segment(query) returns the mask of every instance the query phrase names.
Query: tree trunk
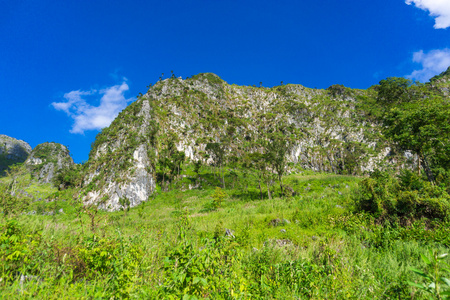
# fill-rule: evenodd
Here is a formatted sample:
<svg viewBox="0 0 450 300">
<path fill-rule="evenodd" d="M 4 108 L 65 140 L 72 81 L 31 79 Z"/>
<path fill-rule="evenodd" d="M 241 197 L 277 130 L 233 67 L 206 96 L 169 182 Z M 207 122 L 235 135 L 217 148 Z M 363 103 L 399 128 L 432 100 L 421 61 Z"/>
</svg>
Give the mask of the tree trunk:
<svg viewBox="0 0 450 300">
<path fill-rule="evenodd" d="M 425 155 L 424 154 L 422 161 L 423 164 L 423 168 L 427 176 L 428 181 L 434 184 L 435 181 L 433 173 L 430 168 L 427 160 Z"/>
<path fill-rule="evenodd" d="M 261 178 L 259 178 L 259 183 L 260 195 L 262 201 L 263 199 L 263 197 L 261 185 Z"/>
<path fill-rule="evenodd" d="M 282 180 L 282 176 L 279 175 L 278 178 L 279 176 L 279 181 L 281 192 L 281 196 L 284 197 L 283 190 Z"/>
<path fill-rule="evenodd" d="M 270 200 L 272 199 L 271 194 L 270 188 L 269 181 L 266 183 L 268 191 L 268 196 Z"/>
<path fill-rule="evenodd" d="M 421 173 L 421 164 L 422 162 L 421 155 L 419 152 L 418 157 L 418 174 L 420 177 Z"/>
</svg>

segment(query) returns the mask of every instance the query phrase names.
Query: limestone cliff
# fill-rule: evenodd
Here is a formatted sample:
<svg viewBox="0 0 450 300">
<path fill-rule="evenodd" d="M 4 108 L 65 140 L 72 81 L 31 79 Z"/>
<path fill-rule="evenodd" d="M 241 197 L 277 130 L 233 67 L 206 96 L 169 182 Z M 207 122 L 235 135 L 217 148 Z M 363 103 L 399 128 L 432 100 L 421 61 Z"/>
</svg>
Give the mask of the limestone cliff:
<svg viewBox="0 0 450 300">
<path fill-rule="evenodd" d="M 30 154 L 32 150 L 31 146 L 27 143 L 21 140 L 16 139 L 5 135 L 0 134 L 0 175 L 4 174 L 4 171 L 11 165 L 17 163 L 23 163 L 27 159 Z"/>
<path fill-rule="evenodd" d="M 307 88 L 300 85 L 289 84 L 271 88 L 230 85 L 214 74 L 206 73 L 188 79 L 172 78 L 160 81 L 118 115 L 112 124 L 98 135 L 90 153 L 82 196 L 86 202 L 101 203 L 102 208 L 113 210 L 121 208 L 120 199 L 128 199 L 132 207 L 147 199 L 155 190 L 157 158 L 170 142 L 175 142 L 177 149 L 184 152 L 191 161 L 201 160 L 205 163 L 211 163 L 211 159 L 204 156 L 207 143 L 222 143 L 228 156 L 240 156 L 249 151 L 253 151 L 248 141 L 262 138 L 276 124 L 286 124 L 302 132 L 289 155 L 289 161 L 309 169 L 350 174 L 361 174 L 374 168 L 389 154 L 389 148 L 368 108 L 376 96 L 375 89 L 362 90 L 352 89 L 336 84 L 325 90 Z"/>
<path fill-rule="evenodd" d="M 52 142 L 47 142 L 38 145 L 32 150 L 29 157 L 25 162 L 27 169 L 31 172 L 32 176 L 40 182 L 46 183 L 50 183 L 58 171 L 64 168 L 67 168 L 74 164 L 73 160 L 70 156 L 69 151 L 66 147 L 60 144 Z"/>
</svg>

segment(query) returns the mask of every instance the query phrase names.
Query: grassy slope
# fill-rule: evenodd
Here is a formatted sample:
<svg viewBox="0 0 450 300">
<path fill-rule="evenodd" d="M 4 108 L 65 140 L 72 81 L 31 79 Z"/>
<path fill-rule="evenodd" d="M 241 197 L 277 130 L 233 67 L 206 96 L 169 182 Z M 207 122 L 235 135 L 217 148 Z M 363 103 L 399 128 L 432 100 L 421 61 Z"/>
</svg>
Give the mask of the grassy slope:
<svg viewBox="0 0 450 300">
<path fill-rule="evenodd" d="M 406 228 L 385 227 L 375 223 L 366 216 L 355 215 L 350 212 L 352 194 L 360 178 L 327 174 L 306 173 L 287 176 L 284 180 L 299 193 L 295 197 L 258 200 L 250 200 L 247 196 L 255 193 L 259 199 L 258 190 L 233 189 L 225 190 L 229 196 L 217 211 L 204 212 L 204 208 L 210 201 L 214 191 L 210 185 L 204 185 L 205 189 L 181 192 L 177 190 L 166 193 L 160 193 L 144 205 L 132 209 L 128 212 L 98 213 L 94 219 L 95 235 L 109 241 L 125 239 L 130 247 L 137 247 L 142 255 L 134 269 L 133 280 L 121 283 L 129 289 L 120 295 L 142 298 L 168 297 L 168 294 L 184 293 L 176 289 L 171 272 L 163 273 L 164 258 L 180 247 L 187 251 L 183 244 L 192 243 L 193 247 L 187 255 L 191 257 L 201 257 L 206 254 L 203 249 L 213 252 L 204 239 L 214 240 L 214 235 L 232 247 L 237 259 L 226 268 L 232 273 L 219 278 L 220 282 L 235 283 L 233 298 L 249 299 L 260 298 L 266 299 L 313 298 L 359 298 L 364 299 L 404 297 L 415 293 L 414 299 L 422 299 L 421 295 L 406 284 L 406 280 L 421 281 L 407 268 L 411 266 L 421 269 L 425 268 L 419 258 L 429 247 L 439 252 L 448 251 L 449 239 L 447 225 L 432 232 L 419 222 L 414 226 Z M 55 258 L 50 259 L 50 264 L 39 257 L 42 262 L 39 278 L 46 277 L 41 281 L 31 280 L 21 285 L 19 280 L 7 285 L 0 283 L 1 294 L 8 298 L 21 298 L 25 296 L 43 298 L 110 297 L 112 288 L 111 276 L 106 272 L 68 282 L 70 266 L 54 264 Z M 81 241 L 93 236 L 88 215 L 82 212 L 82 223 L 77 217 L 76 206 L 70 201 L 71 195 L 67 193 L 59 195 L 61 200 L 51 203 L 35 202 L 34 207 L 41 205 L 41 211 L 63 209 L 65 213 L 51 216 L 36 215 L 19 217 L 19 222 L 31 232 L 37 230 L 43 232 L 41 241 L 52 245 L 49 249 L 70 253 L 87 246 Z M 281 270 L 293 262 L 302 262 L 302 266 L 296 271 L 311 270 L 302 278 L 303 289 L 297 289 L 284 277 L 272 270 Z M 198 290 L 201 296 L 214 298 L 213 287 L 214 275 L 209 274 L 208 285 Z M 183 238 L 178 234 L 180 215 L 187 214 L 184 230 L 187 236 Z M 226 229 L 234 230 L 235 238 L 223 238 Z M 185 293 L 195 292 L 192 288 Z"/>
</svg>

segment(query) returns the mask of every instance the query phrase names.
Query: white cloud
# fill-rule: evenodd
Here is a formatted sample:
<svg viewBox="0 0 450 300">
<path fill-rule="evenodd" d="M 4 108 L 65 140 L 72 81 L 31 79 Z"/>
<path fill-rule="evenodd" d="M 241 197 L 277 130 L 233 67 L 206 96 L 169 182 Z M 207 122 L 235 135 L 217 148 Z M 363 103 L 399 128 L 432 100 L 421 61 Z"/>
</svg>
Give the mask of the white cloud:
<svg viewBox="0 0 450 300">
<path fill-rule="evenodd" d="M 406 0 L 405 3 L 409 5 L 413 4 L 420 9 L 425 10 L 430 12 L 430 16 L 435 17 L 435 23 L 434 28 L 439 29 L 444 29 L 450 26 L 450 0 Z"/>
<path fill-rule="evenodd" d="M 408 77 L 414 79 L 424 82 L 428 81 L 432 77 L 446 70 L 450 65 L 450 49 L 446 48 L 444 49 L 440 49 L 432 50 L 427 53 L 425 53 L 421 50 L 413 54 L 413 61 L 422 65 L 422 69 L 413 71 Z"/>
<path fill-rule="evenodd" d="M 75 121 L 70 132 L 73 133 L 83 133 L 87 130 L 99 130 L 110 125 L 110 124 L 122 109 L 123 110 L 132 99 L 126 99 L 124 94 L 129 88 L 125 81 L 121 85 L 117 85 L 100 90 L 83 91 L 77 90 L 64 94 L 65 102 L 53 102 L 52 105 L 55 109 L 63 111 Z M 85 96 L 97 97 L 101 95 L 99 106 L 94 106 L 88 103 Z"/>
</svg>

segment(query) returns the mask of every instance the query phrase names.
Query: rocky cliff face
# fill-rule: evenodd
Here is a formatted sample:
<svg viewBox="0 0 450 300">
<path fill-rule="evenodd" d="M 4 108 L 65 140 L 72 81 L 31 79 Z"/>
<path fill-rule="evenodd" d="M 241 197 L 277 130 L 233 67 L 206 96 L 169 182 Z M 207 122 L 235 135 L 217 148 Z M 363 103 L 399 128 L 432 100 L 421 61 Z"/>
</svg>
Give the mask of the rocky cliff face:
<svg viewBox="0 0 450 300">
<path fill-rule="evenodd" d="M 111 125 L 99 134 L 93 146 L 87 166 L 88 174 L 85 179 L 85 187 L 82 195 L 86 202 L 101 203 L 101 207 L 112 210 L 121 208 L 120 199 L 128 199 L 132 207 L 148 199 L 155 189 L 155 171 L 158 157 L 173 141 L 179 151 L 183 151 L 191 161 L 201 160 L 205 163 L 211 163 L 211 159 L 204 156 L 207 143 L 221 143 L 229 156 L 240 156 L 249 151 L 255 151 L 248 141 L 264 138 L 265 134 L 278 124 L 287 124 L 301 133 L 289 155 L 289 161 L 309 169 L 350 174 L 361 174 L 374 168 L 389 152 L 388 145 L 381 135 L 377 124 L 367 108 L 376 96 L 376 91 L 351 89 L 338 85 L 332 86 L 326 90 L 312 89 L 292 84 L 269 88 L 229 85 L 214 74 L 198 74 L 190 79 L 172 78 L 158 82 L 121 113 Z"/>
<path fill-rule="evenodd" d="M 429 83 L 427 83 L 431 88 L 439 91 L 445 96 L 450 96 L 450 66 L 448 69 L 440 74 L 435 76 L 431 78 Z"/>
<path fill-rule="evenodd" d="M 70 156 L 69 151 L 66 147 L 60 144 L 51 142 L 37 145 L 31 152 L 28 158 L 25 162 L 25 164 L 32 175 L 35 178 L 39 181 L 45 183 L 50 183 L 58 171 L 64 168 L 67 168 L 74 164 L 73 160 Z"/>
<path fill-rule="evenodd" d="M 27 159 L 30 154 L 32 150 L 31 146 L 27 143 L 21 140 L 16 139 L 5 135 L 0 135 L 0 175 L 3 174 L 6 169 L 11 165 L 17 163 L 23 163 Z"/>
</svg>

